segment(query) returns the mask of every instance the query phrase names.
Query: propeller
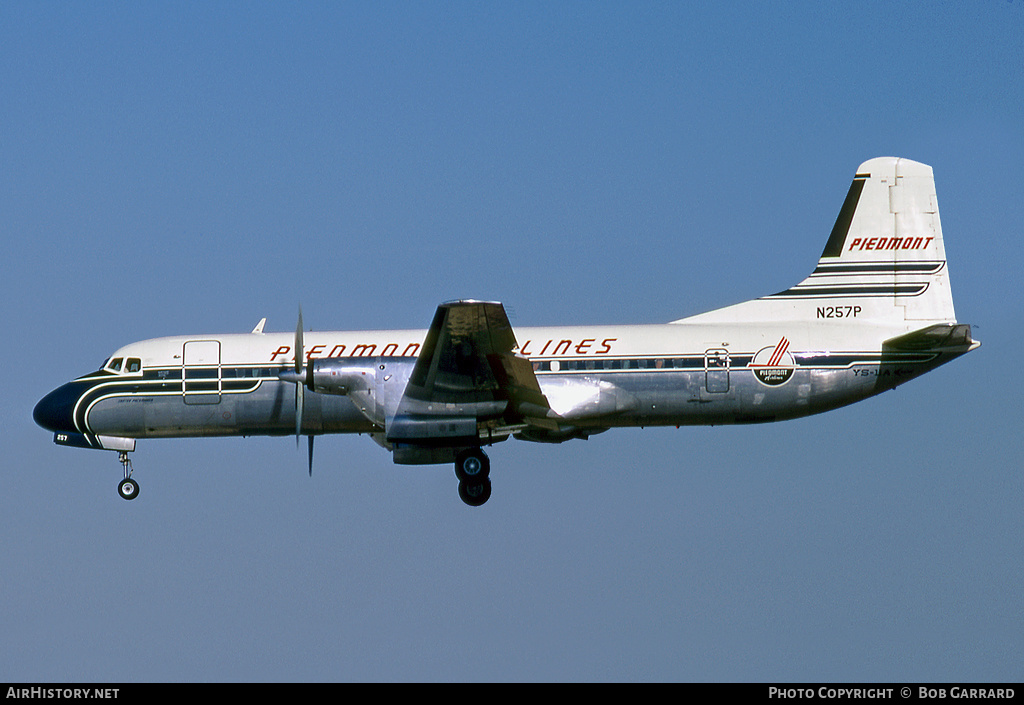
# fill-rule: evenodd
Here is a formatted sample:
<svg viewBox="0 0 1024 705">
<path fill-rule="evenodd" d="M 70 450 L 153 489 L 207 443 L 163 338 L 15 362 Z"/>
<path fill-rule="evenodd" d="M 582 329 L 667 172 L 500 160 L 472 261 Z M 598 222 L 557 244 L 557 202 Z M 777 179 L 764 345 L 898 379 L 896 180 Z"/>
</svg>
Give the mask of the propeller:
<svg viewBox="0 0 1024 705">
<path fill-rule="evenodd" d="M 304 406 L 304 391 L 306 384 L 306 376 L 303 372 L 304 351 L 303 340 L 303 321 L 301 307 L 299 308 L 294 347 L 295 353 L 294 371 L 281 373 L 278 377 L 285 381 L 292 381 L 296 383 L 295 404 L 296 432 L 296 447 L 298 448 L 302 430 L 302 421 Z M 314 437 L 311 433 L 308 437 L 308 469 L 310 478 L 312 474 Z"/>
<path fill-rule="evenodd" d="M 302 377 L 303 360 L 304 356 L 303 339 L 303 323 L 301 307 L 300 305 L 298 315 L 298 319 L 295 336 L 295 355 L 294 372 L 296 376 L 296 394 L 295 398 L 296 416 L 296 444 L 298 445 L 301 432 L 301 426 L 304 403 L 304 390 L 305 386 Z"/>
</svg>

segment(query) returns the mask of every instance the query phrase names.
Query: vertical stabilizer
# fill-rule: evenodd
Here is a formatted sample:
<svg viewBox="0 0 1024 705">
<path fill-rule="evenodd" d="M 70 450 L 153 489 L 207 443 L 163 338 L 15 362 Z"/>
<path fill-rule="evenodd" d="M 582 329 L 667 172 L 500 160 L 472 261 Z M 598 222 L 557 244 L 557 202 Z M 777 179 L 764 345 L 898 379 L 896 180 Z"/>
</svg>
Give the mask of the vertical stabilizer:
<svg viewBox="0 0 1024 705">
<path fill-rule="evenodd" d="M 768 296 L 684 320 L 689 321 L 747 321 L 764 319 L 813 319 L 822 311 L 840 314 L 854 322 L 880 323 L 918 327 L 919 323 L 955 322 L 932 167 L 906 159 L 883 157 L 864 162 L 857 171 L 819 261 L 811 275 L 796 286 Z"/>
</svg>

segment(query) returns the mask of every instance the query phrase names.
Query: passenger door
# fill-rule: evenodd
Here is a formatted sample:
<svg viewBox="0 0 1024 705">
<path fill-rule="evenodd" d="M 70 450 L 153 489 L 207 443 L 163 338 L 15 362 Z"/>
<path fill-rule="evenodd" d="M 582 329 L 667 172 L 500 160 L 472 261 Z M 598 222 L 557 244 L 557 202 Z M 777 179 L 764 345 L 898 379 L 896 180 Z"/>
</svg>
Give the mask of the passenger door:
<svg viewBox="0 0 1024 705">
<path fill-rule="evenodd" d="M 729 391 L 730 385 L 730 364 L 729 351 L 723 348 L 707 349 L 705 355 L 706 391 L 710 393 L 725 393 Z"/>
</svg>

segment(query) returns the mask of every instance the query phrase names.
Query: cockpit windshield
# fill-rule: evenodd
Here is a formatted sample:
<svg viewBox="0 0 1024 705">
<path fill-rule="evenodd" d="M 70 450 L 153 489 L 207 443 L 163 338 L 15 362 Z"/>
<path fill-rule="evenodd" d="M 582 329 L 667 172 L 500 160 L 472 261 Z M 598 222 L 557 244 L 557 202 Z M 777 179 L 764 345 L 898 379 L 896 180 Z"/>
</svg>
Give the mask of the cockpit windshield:
<svg viewBox="0 0 1024 705">
<path fill-rule="evenodd" d="M 142 367 L 140 358 L 130 357 L 126 358 L 118 357 L 107 359 L 101 369 L 110 372 L 118 374 L 131 374 L 141 372 Z"/>
</svg>

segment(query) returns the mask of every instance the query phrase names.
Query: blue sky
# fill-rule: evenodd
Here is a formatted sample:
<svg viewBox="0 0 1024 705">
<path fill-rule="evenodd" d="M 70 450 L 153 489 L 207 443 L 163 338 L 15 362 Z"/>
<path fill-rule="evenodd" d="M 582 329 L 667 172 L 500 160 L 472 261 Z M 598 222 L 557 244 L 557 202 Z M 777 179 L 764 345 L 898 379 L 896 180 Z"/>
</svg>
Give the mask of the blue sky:
<svg viewBox="0 0 1024 705">
<path fill-rule="evenodd" d="M 1024 135 L 1024 2 L 752 3 L 0 3 L 0 288 L 5 335 L 0 487 L 0 681 L 443 680 L 1020 681 L 1024 676 L 1022 381 L 1015 365 L 993 376 L 995 359 L 1013 359 L 1020 346 Z M 31 420 L 32 405 L 51 388 L 95 368 L 119 345 L 159 335 L 247 331 L 265 315 L 268 330 L 293 330 L 298 305 L 312 329 L 423 328 L 440 301 L 468 297 L 505 301 L 514 325 L 661 322 L 780 290 L 804 278 L 818 258 L 857 165 L 888 154 L 933 165 L 958 318 L 972 325 L 983 348 L 893 392 L 826 415 L 769 426 L 624 430 L 554 447 L 510 441 L 491 450 L 494 497 L 480 510 L 461 504 L 450 467 L 400 467 L 366 438 L 321 438 L 312 480 L 291 438 L 141 441 L 134 459 L 141 497 L 127 504 L 114 491 L 121 472 L 114 454 L 60 448 Z"/>
</svg>

